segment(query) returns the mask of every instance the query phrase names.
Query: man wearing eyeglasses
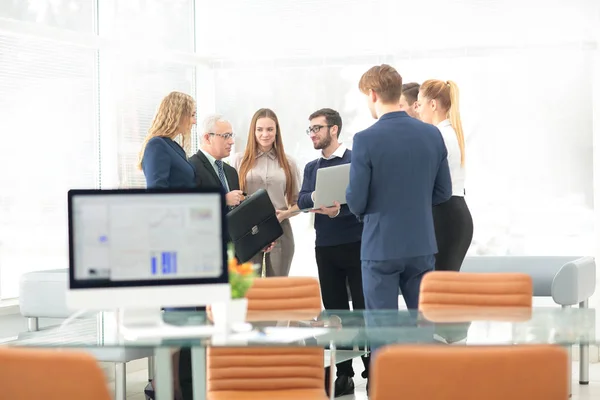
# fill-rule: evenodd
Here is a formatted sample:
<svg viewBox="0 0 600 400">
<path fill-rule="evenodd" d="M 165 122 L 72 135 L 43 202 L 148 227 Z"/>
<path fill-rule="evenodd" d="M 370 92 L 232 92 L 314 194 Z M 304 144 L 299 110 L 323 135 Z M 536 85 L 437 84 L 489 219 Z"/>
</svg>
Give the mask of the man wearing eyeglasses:
<svg viewBox="0 0 600 400">
<path fill-rule="evenodd" d="M 234 135 L 231 124 L 219 114 L 208 115 L 202 125 L 201 143 L 199 151 L 188 160 L 196 169 L 196 183 L 199 188 L 207 188 L 222 187 L 226 193 L 226 204 L 231 208 L 240 204 L 245 198 L 244 193 L 240 190 L 238 173 L 233 167 L 222 161 L 229 156 L 234 142 Z M 192 398 L 191 354 L 189 349 L 182 349 L 179 359 L 179 387 L 184 399 Z M 275 243 L 264 249 L 265 252 L 271 251 Z"/>
<path fill-rule="evenodd" d="M 314 223 L 316 234 L 315 252 L 323 303 L 326 310 L 349 310 L 348 287 L 351 294 L 353 309 L 357 310 L 365 308 L 362 284 L 360 251 L 363 224 L 350 211 L 347 205 L 336 204 L 332 207 L 323 207 L 311 210 L 316 214 Z M 298 206 L 301 210 L 314 208 L 314 196 L 317 169 L 351 163 L 351 151 L 338 141 L 342 128 L 342 119 L 337 111 L 327 108 L 315 112 L 309 116 L 310 125 L 307 131 L 315 149 L 321 150 L 321 157 L 307 164 L 304 170 L 304 178 L 298 201 Z M 337 365 L 337 377 L 335 383 L 335 397 L 354 393 L 354 389 L 352 359 Z M 365 368 L 364 377 L 368 376 L 369 357 L 362 357 Z"/>
<path fill-rule="evenodd" d="M 226 204 L 230 207 L 238 206 L 245 197 L 239 186 L 239 180 L 237 171 L 222 160 L 229 156 L 234 142 L 234 137 L 231 124 L 218 114 L 214 114 L 207 117 L 204 121 L 202 126 L 201 143 L 199 151 L 189 159 L 196 169 L 196 182 L 197 186 L 202 188 L 217 187 L 223 187 L 226 193 Z"/>
</svg>

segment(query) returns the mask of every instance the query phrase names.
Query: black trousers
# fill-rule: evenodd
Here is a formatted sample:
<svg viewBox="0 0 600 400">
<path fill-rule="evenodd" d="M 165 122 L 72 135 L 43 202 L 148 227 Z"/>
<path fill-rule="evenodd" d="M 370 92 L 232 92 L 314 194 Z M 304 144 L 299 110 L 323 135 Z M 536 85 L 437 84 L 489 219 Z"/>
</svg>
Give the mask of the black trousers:
<svg viewBox="0 0 600 400">
<path fill-rule="evenodd" d="M 362 283 L 361 261 L 360 254 L 361 242 L 355 242 L 332 246 L 315 246 L 315 252 L 323 303 L 326 310 L 350 310 L 348 293 L 352 300 L 353 310 L 365 310 L 365 304 Z M 337 377 L 342 375 L 353 377 L 354 373 L 351 359 L 337 364 Z M 368 372 L 369 356 L 362 356 L 363 363 Z"/>
<path fill-rule="evenodd" d="M 433 207 L 433 215 L 436 239 L 438 248 L 438 252 L 436 258 L 435 270 L 452 271 L 459 271 L 471 243 L 473 235 L 473 222 L 471 214 L 464 197 L 460 196 L 452 196 L 449 200 L 437 206 Z"/>
<path fill-rule="evenodd" d="M 438 248 L 435 267 L 435 271 L 460 271 L 463 262 L 472 240 L 474 227 L 471 214 L 464 197 L 460 196 L 452 196 L 449 200 L 433 208 L 433 214 L 435 231 Z M 467 335 L 470 323 L 454 324 L 448 328 L 444 324 L 436 325 L 434 332 L 450 343 L 464 339 Z"/>
</svg>

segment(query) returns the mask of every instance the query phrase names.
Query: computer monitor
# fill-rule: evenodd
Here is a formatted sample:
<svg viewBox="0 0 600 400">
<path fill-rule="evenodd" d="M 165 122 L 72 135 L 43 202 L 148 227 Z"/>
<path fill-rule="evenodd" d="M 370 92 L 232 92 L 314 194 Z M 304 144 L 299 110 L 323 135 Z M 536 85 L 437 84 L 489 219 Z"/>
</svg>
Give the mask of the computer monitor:
<svg viewBox="0 0 600 400">
<path fill-rule="evenodd" d="M 218 189 L 117 189 L 113 190 L 69 190 L 68 196 L 69 238 L 69 289 L 67 293 L 67 306 L 72 309 L 101 310 L 127 309 L 132 310 L 148 310 L 150 314 L 159 314 L 162 307 L 200 306 L 218 302 L 227 302 L 231 299 L 228 279 L 227 256 L 226 206 L 223 192 Z"/>
</svg>

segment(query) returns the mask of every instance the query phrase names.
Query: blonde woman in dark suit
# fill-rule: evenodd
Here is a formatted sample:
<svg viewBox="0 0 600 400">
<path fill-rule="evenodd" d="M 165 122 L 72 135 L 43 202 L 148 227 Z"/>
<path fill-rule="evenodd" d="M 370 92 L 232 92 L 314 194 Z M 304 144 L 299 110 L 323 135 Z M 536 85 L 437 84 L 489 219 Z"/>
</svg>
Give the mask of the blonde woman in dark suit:
<svg viewBox="0 0 600 400">
<path fill-rule="evenodd" d="M 196 175 L 194 166 L 189 162 L 186 153 L 186 149 L 191 141 L 191 134 L 192 128 L 196 123 L 196 104 L 193 98 L 185 93 L 177 92 L 170 92 L 161 102 L 148 133 L 143 143 L 139 156 L 138 168 L 144 172 L 147 188 L 194 188 Z M 174 388 L 174 399 L 182 398 L 181 389 L 179 384 L 180 352 L 174 350 L 173 357 L 174 372 L 173 376 Z M 154 399 L 154 380 L 147 385 L 144 391 L 147 399 Z M 193 308 L 167 309 L 168 310 L 196 310 Z M 176 143 L 179 138 L 182 144 Z"/>
<path fill-rule="evenodd" d="M 144 172 L 147 188 L 195 188 L 195 170 L 193 165 L 189 163 L 186 153 L 186 148 L 191 140 L 191 131 L 196 122 L 196 104 L 192 96 L 179 92 L 171 92 L 162 100 L 148 133 L 143 143 L 139 156 L 138 168 Z M 182 144 L 175 142 L 180 138 Z"/>
</svg>

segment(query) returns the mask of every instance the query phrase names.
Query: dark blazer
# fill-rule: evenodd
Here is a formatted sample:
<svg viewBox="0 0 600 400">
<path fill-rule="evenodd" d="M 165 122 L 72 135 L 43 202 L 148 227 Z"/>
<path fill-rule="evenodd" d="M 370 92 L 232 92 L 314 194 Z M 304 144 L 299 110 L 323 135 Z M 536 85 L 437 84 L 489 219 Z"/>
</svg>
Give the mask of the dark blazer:
<svg viewBox="0 0 600 400">
<path fill-rule="evenodd" d="M 383 261 L 436 254 L 437 250 L 431 207 L 451 198 L 452 188 L 445 143 L 438 128 L 410 117 L 404 112 L 392 112 L 383 115 L 373 126 L 354 135 L 349 185 L 347 189 L 346 199 L 351 211 L 364 221 L 361 254 L 361 260 Z"/>
<path fill-rule="evenodd" d="M 141 164 L 146 180 L 146 184 L 147 188 L 193 188 L 195 185 L 195 171 L 193 165 L 188 162 L 185 152 L 181 146 L 169 138 L 163 137 L 154 137 L 148 141 L 145 148 Z"/>
<path fill-rule="evenodd" d="M 195 179 L 195 185 L 201 188 L 218 187 L 221 189 L 222 185 L 214 168 L 208 159 L 200 149 L 196 154 L 190 157 L 189 161 L 194 167 L 196 172 Z M 230 190 L 240 190 L 238 172 L 231 166 L 224 162 L 223 164 L 225 176 Z"/>
</svg>

